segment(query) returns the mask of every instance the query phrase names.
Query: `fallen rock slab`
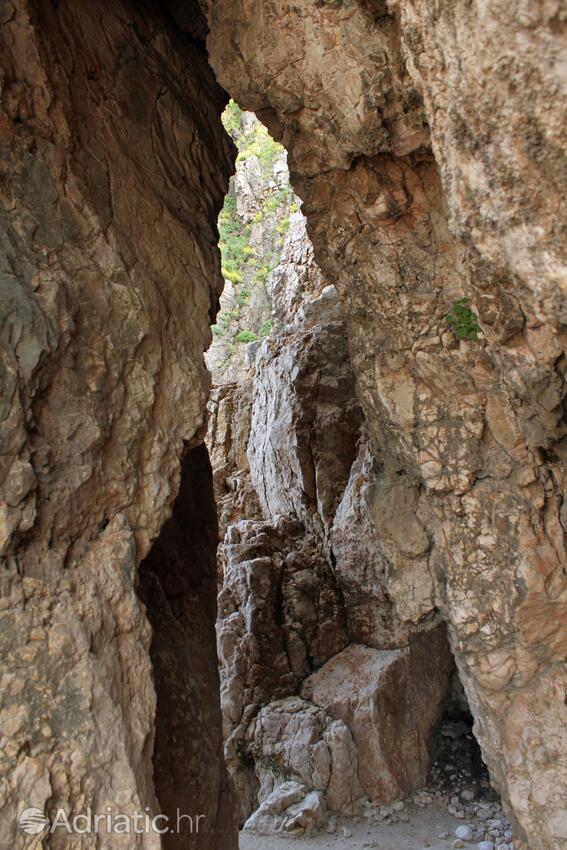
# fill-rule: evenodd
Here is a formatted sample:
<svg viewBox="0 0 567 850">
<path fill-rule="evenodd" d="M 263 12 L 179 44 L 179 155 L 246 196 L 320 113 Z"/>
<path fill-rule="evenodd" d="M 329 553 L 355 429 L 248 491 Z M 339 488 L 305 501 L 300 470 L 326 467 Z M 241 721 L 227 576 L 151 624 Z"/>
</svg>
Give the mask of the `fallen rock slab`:
<svg viewBox="0 0 567 850">
<path fill-rule="evenodd" d="M 407 796 L 425 783 L 429 766 L 428 743 L 432 729 L 437 723 L 446 691 L 450 660 L 443 648 L 444 634 L 436 630 L 416 640 L 409 648 L 394 650 L 378 650 L 360 645 L 350 645 L 305 680 L 301 692 L 302 697 L 320 706 L 333 718 L 344 722 L 352 734 L 357 749 L 358 777 L 363 790 L 374 805 L 395 802 Z M 426 653 L 425 641 L 431 650 Z"/>
</svg>

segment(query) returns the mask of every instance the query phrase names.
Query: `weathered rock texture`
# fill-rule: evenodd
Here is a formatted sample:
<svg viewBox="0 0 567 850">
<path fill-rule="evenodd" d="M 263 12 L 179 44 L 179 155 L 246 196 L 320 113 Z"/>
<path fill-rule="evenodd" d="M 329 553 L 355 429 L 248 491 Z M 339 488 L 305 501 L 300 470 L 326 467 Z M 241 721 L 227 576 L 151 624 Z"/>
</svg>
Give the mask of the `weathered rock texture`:
<svg viewBox="0 0 567 850">
<path fill-rule="evenodd" d="M 321 794 L 316 791 L 308 792 L 307 788 L 300 783 L 292 781 L 284 783 L 274 790 L 247 822 L 244 828 L 266 835 L 272 835 L 276 833 L 291 834 L 308 834 L 322 828 L 326 822 L 324 804 Z"/>
<path fill-rule="evenodd" d="M 430 737 L 439 720 L 439 704 L 435 696 L 446 693 L 451 661 L 443 625 L 435 631 L 414 638 L 406 649 L 382 651 L 353 643 L 304 681 L 301 692 L 303 697 L 322 707 L 334 719 L 343 722 L 352 734 L 358 756 L 358 778 L 363 791 L 372 802 L 393 801 L 407 796 L 409 790 L 423 786 L 430 764 Z"/>
<path fill-rule="evenodd" d="M 296 777 L 297 781 L 305 783 L 304 787 L 321 793 L 324 806 L 330 810 L 340 814 L 351 815 L 365 795 L 358 779 L 358 756 L 356 746 L 349 728 L 342 720 L 335 720 L 323 709 L 312 702 L 295 697 L 273 702 L 262 708 L 248 730 L 248 736 L 253 747 L 258 769 L 262 797 L 272 794 L 279 774 Z"/>
<path fill-rule="evenodd" d="M 60 806 L 72 817 L 91 807 L 94 812 L 159 810 L 152 783 L 155 695 L 149 660 L 150 627 L 136 593 L 136 568 L 163 524 L 178 487 L 183 444 L 202 429 L 209 382 L 202 358 L 221 285 L 216 220 L 227 186 L 232 154 L 219 122 L 225 98 L 207 65 L 203 49 L 190 42 L 147 4 L 77 0 L 56 3 L 7 0 L 0 7 L 0 113 L 1 459 L 0 550 L 1 554 L 0 845 L 28 848 L 30 838 L 17 829 L 17 813 L 29 805 L 53 815 Z M 186 765 L 184 791 L 211 780 L 209 833 L 199 846 L 219 847 L 214 835 L 220 777 L 204 772 L 194 752 Z M 92 848 L 93 837 L 63 834 L 50 838 L 50 847 Z M 128 848 L 158 848 L 159 835 L 130 835 Z M 207 707 L 214 722 L 220 723 L 218 700 L 211 691 Z M 207 583 L 202 604 L 214 616 L 213 588 Z M 115 836 L 99 836 L 97 847 L 115 847 Z M 236 835 L 225 837 L 223 846 L 236 847 Z"/>
<path fill-rule="evenodd" d="M 415 624 L 439 608 L 449 623 L 452 644 L 476 720 L 475 730 L 513 823 L 518 847 L 565 848 L 567 841 L 566 703 L 567 593 L 563 506 L 565 421 L 565 78 L 561 52 L 565 47 L 566 14 L 560 3 L 426 3 L 419 0 L 316 2 L 214 0 L 210 5 L 209 55 L 220 80 L 244 108 L 255 110 L 287 148 L 293 184 L 302 199 L 318 263 L 343 298 L 348 322 L 351 357 L 375 455 L 383 470 L 374 501 L 374 517 L 383 547 L 393 566 L 389 590 L 400 619 Z M 455 300 L 467 295 L 483 329 L 479 340 L 458 340 L 444 318 Z"/>
</svg>

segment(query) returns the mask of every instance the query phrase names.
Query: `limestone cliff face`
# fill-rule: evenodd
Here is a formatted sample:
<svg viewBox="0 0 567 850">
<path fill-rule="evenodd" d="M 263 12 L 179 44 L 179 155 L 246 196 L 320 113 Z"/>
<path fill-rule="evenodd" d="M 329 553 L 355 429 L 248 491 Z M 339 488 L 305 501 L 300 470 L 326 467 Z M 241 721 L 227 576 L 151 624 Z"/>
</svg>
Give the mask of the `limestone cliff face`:
<svg viewBox="0 0 567 850">
<path fill-rule="evenodd" d="M 383 548 L 394 567 L 387 587 L 401 619 L 413 624 L 439 609 L 449 623 L 453 648 L 476 720 L 476 731 L 492 775 L 514 820 L 518 847 L 563 848 L 567 839 L 565 756 L 566 622 L 567 589 L 564 542 L 565 250 L 564 89 L 559 52 L 564 48 L 565 14 L 557 3 L 450 3 L 434 6 L 418 0 L 295 4 L 284 0 L 242 3 L 217 0 L 210 4 L 209 56 L 220 80 L 243 107 L 256 111 L 288 149 L 292 183 L 302 199 L 318 263 L 340 292 L 347 319 L 352 363 L 374 453 L 383 470 L 374 503 L 374 516 Z M 468 319 L 479 319 L 481 333 L 465 331 L 461 340 L 446 317 L 463 297 L 469 298 Z"/>
<path fill-rule="evenodd" d="M 0 408 L 2 501 L 0 508 L 2 678 L 0 702 L 0 845 L 28 848 L 30 839 L 16 827 L 18 811 L 35 805 L 49 816 L 61 807 L 71 816 L 91 809 L 105 813 L 107 804 L 123 814 L 159 808 L 151 782 L 156 700 L 149 662 L 150 628 L 136 593 L 136 567 L 161 528 L 178 488 L 183 445 L 202 429 L 209 382 L 203 359 L 221 285 L 216 223 L 231 168 L 231 146 L 219 123 L 225 98 L 206 63 L 204 53 L 148 7 L 142 13 L 137 4 L 9 0 L 0 11 L 0 276 L 2 312 Z M 131 835 L 129 847 L 159 848 L 162 841 L 156 834 Z M 76 835 L 72 847 L 92 847 L 92 837 Z M 113 836 L 99 836 L 99 847 L 114 846 Z M 218 697 L 212 691 L 210 711 L 218 714 Z"/>
</svg>

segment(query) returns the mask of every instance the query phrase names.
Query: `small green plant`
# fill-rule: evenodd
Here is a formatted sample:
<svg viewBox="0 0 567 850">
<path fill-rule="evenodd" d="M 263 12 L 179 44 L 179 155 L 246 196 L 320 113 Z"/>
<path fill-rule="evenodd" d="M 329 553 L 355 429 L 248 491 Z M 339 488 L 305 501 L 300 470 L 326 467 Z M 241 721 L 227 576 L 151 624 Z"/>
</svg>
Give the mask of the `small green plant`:
<svg viewBox="0 0 567 850">
<path fill-rule="evenodd" d="M 271 330 L 272 324 L 270 319 L 267 319 L 263 324 L 261 328 L 260 334 L 260 338 L 264 339 L 265 338 L 270 334 Z"/>
<path fill-rule="evenodd" d="M 244 286 L 237 292 L 236 296 L 237 304 L 241 307 L 245 306 L 248 302 L 250 297 L 251 291 L 250 287 Z"/>
<path fill-rule="evenodd" d="M 253 332 L 244 330 L 238 332 L 235 338 L 237 342 L 242 344 L 249 343 L 257 341 L 257 335 Z"/>
<path fill-rule="evenodd" d="M 269 265 L 264 264 L 264 265 L 256 269 L 254 276 L 254 283 L 266 284 L 270 274 L 272 270 Z"/>
<path fill-rule="evenodd" d="M 211 330 L 214 336 L 222 336 L 224 335 L 224 331 L 218 324 L 215 324 L 211 325 Z"/>
<path fill-rule="evenodd" d="M 226 267 L 222 267 L 221 272 L 224 279 L 229 281 L 235 285 L 239 284 L 242 280 L 242 274 L 238 271 L 230 269 Z"/>
<path fill-rule="evenodd" d="M 448 325 L 452 327 L 459 339 L 478 340 L 478 335 L 482 332 L 479 324 L 477 316 L 471 308 L 469 298 L 462 298 L 454 301 L 451 310 L 445 317 Z"/>
<path fill-rule="evenodd" d="M 289 230 L 290 222 L 290 216 L 286 216 L 280 220 L 276 226 L 276 232 L 279 234 L 285 234 Z"/>
</svg>

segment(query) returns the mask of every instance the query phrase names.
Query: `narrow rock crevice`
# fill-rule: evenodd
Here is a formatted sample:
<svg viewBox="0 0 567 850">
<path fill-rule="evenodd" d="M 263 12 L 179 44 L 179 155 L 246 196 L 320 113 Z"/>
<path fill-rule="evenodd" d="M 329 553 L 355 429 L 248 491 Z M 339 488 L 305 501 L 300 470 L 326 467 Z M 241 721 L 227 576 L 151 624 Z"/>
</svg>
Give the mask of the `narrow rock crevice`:
<svg viewBox="0 0 567 850">
<path fill-rule="evenodd" d="M 218 529 L 211 468 L 206 447 L 202 445 L 187 450 L 182 461 L 180 489 L 174 503 L 172 513 L 139 569 L 139 596 L 143 603 L 152 629 L 150 652 L 156 698 L 153 779 L 160 810 L 175 825 L 179 814 L 190 816 L 181 821 L 181 831 L 165 835 L 162 840 L 165 850 L 189 849 L 211 850 L 236 848 L 232 800 L 224 770 L 215 630 L 217 585 L 216 556 Z"/>
</svg>

